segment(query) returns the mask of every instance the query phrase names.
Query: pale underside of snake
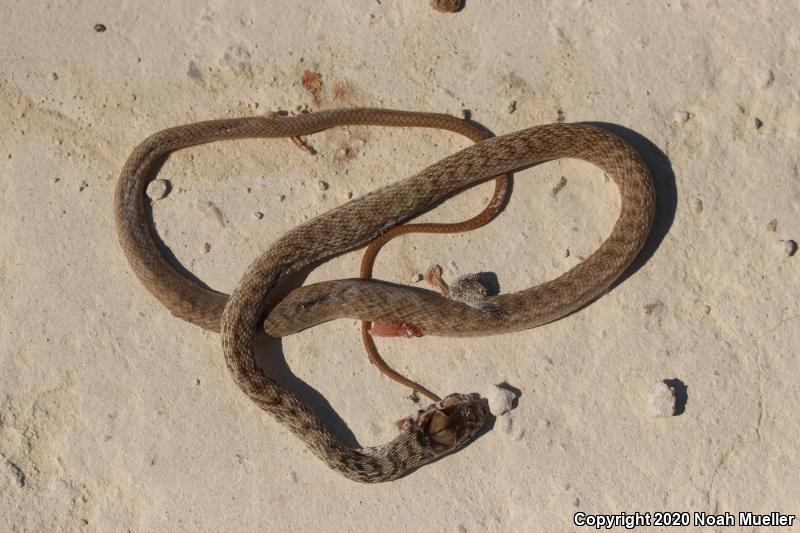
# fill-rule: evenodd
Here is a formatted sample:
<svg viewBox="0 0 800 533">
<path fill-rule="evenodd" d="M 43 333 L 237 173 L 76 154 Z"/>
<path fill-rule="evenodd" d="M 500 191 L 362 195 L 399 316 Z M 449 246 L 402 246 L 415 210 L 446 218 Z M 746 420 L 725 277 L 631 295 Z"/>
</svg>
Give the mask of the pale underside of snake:
<svg viewBox="0 0 800 533">
<path fill-rule="evenodd" d="M 331 319 L 347 317 L 375 322 L 403 322 L 417 325 L 425 334 L 455 336 L 486 335 L 531 328 L 558 319 L 598 297 L 628 267 L 645 242 L 654 218 L 655 199 L 651 175 L 637 153 L 625 142 L 605 130 L 582 124 L 556 124 L 536 127 L 485 140 L 445 158 L 412 177 L 356 199 L 290 230 L 251 265 L 231 296 L 208 290 L 180 274 L 156 246 L 145 212 L 144 191 L 155 164 L 175 150 L 218 140 L 257 137 L 295 137 L 346 124 L 431 127 L 463 132 L 463 121 L 444 115 L 371 109 L 342 109 L 288 117 L 268 116 L 215 120 L 171 128 L 152 135 L 135 149 L 123 168 L 115 194 L 115 219 L 119 240 L 137 277 L 173 314 L 210 330 L 220 330 L 226 363 L 237 385 L 259 406 L 291 430 L 328 466 L 353 480 L 371 482 L 394 480 L 465 445 L 481 428 L 489 416 L 485 400 L 474 394 L 452 394 L 398 424 L 400 435 L 384 446 L 354 449 L 343 445 L 302 399 L 262 371 L 255 362 L 253 346 L 261 320 L 268 335 L 283 336 Z M 620 195 L 620 215 L 606 241 L 589 257 L 556 279 L 522 291 L 490 297 L 485 305 L 476 307 L 442 297 L 437 293 L 374 281 L 338 280 L 297 288 L 276 304 L 266 304 L 275 288 L 292 274 L 310 265 L 366 244 L 464 188 L 517 169 L 559 158 L 577 158 L 597 165 L 617 184 Z"/>
</svg>

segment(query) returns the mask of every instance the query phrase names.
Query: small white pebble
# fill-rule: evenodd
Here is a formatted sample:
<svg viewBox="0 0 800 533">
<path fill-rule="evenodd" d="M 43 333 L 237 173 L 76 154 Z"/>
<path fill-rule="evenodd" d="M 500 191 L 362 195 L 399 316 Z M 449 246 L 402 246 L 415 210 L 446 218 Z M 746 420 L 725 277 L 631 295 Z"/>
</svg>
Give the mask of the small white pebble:
<svg viewBox="0 0 800 533">
<path fill-rule="evenodd" d="M 424 278 L 423 274 L 419 273 L 416 273 L 412 278 L 412 283 L 416 283 L 422 281 Z"/>
<path fill-rule="evenodd" d="M 488 401 L 490 411 L 493 415 L 498 416 L 502 415 L 508 412 L 512 409 L 514 400 L 516 399 L 516 394 L 512 391 L 494 384 L 494 386 L 487 392 L 486 397 Z"/>
<path fill-rule="evenodd" d="M 786 258 L 794 256 L 798 249 L 798 243 L 793 240 L 780 240 L 779 242 L 782 248 L 784 255 Z"/>
<path fill-rule="evenodd" d="M 155 179 L 149 183 L 146 189 L 146 194 L 152 201 L 156 201 L 162 199 L 169 193 L 170 189 L 170 182 L 166 180 L 162 179 Z"/>
<path fill-rule="evenodd" d="M 692 113 L 685 111 L 677 111 L 673 113 L 673 118 L 675 122 L 681 123 L 685 123 L 689 121 L 692 117 Z"/>
<path fill-rule="evenodd" d="M 662 381 L 655 383 L 649 397 L 649 404 L 650 412 L 653 417 L 672 417 L 675 413 L 675 403 L 676 405 L 675 391 Z"/>
<path fill-rule="evenodd" d="M 264 215 L 262 212 L 257 211 L 253 213 L 252 212 L 252 217 L 257 220 L 263 219 Z"/>
<path fill-rule="evenodd" d="M 704 206 L 702 200 L 698 198 L 696 198 L 692 200 L 691 207 L 692 212 L 696 215 L 698 215 L 703 212 Z"/>
<path fill-rule="evenodd" d="M 778 224 L 777 219 L 772 219 L 767 225 L 767 231 L 771 232 L 775 232 Z"/>
</svg>

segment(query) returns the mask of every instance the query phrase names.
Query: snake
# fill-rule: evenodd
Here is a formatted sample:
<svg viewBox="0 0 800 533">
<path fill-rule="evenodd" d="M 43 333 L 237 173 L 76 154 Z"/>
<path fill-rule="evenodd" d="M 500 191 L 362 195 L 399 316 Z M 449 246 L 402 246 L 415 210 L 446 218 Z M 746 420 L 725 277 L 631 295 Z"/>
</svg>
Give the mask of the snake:
<svg viewBox="0 0 800 533">
<path fill-rule="evenodd" d="M 535 327 L 556 320 L 586 305 L 606 291 L 638 255 L 649 234 L 655 212 L 655 193 L 649 169 L 634 148 L 610 131 L 582 123 L 560 123 L 537 126 L 480 141 L 438 161 L 414 175 L 350 201 L 289 230 L 251 264 L 230 296 L 207 288 L 179 272 L 159 250 L 146 216 L 145 189 L 157 164 L 173 151 L 200 144 L 227 139 L 296 137 L 347 124 L 433 127 L 462 132 L 464 121 L 447 115 L 364 108 L 328 110 L 286 117 L 274 115 L 219 119 L 169 128 L 151 135 L 135 148 L 124 165 L 115 189 L 114 216 L 118 239 L 132 270 L 146 288 L 176 316 L 220 333 L 226 365 L 235 383 L 253 402 L 302 440 L 311 452 L 333 470 L 356 482 L 381 482 L 395 480 L 463 448 L 478 435 L 491 416 L 487 400 L 476 393 L 453 393 L 397 423 L 399 434 L 385 445 L 352 448 L 341 441 L 302 398 L 258 367 L 253 350 L 259 329 L 268 336 L 284 336 L 335 318 L 412 323 L 427 335 L 466 336 L 496 334 Z M 365 245 L 467 187 L 524 167 L 562 158 L 580 159 L 596 165 L 616 183 L 620 198 L 619 216 L 607 238 L 592 254 L 555 279 L 521 291 L 489 297 L 483 306 L 474 306 L 446 298 L 436 292 L 383 282 L 354 279 L 323 282 L 295 289 L 277 303 L 269 299 L 277 287 L 291 275 L 327 259 Z"/>
</svg>

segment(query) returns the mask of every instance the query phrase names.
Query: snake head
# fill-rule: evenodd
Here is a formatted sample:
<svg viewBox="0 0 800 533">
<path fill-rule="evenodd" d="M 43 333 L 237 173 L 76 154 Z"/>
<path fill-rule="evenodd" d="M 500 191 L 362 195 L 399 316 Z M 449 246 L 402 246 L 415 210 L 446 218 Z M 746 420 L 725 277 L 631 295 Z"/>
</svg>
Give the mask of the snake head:
<svg viewBox="0 0 800 533">
<path fill-rule="evenodd" d="M 396 423 L 402 433 L 414 434 L 421 447 L 433 458 L 457 450 L 471 440 L 484 425 L 488 418 L 489 414 L 488 402 L 477 394 L 466 394 L 454 393 L 420 411 L 414 416 L 403 419 Z"/>
</svg>

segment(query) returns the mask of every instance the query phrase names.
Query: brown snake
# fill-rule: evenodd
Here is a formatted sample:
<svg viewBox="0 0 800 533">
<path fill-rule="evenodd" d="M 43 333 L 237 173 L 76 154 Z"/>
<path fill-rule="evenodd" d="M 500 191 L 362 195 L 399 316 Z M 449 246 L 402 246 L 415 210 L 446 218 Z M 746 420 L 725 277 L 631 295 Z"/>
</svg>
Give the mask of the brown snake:
<svg viewBox="0 0 800 533">
<path fill-rule="evenodd" d="M 400 435 L 383 447 L 351 449 L 338 440 L 302 399 L 262 372 L 254 360 L 253 343 L 262 318 L 267 335 L 282 336 L 334 318 L 347 317 L 370 321 L 412 323 L 426 334 L 460 336 L 493 334 L 534 327 L 562 317 L 600 295 L 628 267 L 645 242 L 654 217 L 655 200 L 651 176 L 635 150 L 610 132 L 581 124 L 557 124 L 535 127 L 483 141 L 445 158 L 412 177 L 366 195 L 292 229 L 274 243 L 248 270 L 229 299 L 226 295 L 205 289 L 177 272 L 156 247 L 145 213 L 144 191 L 154 165 L 173 150 L 218 140 L 254 137 L 294 137 L 345 124 L 368 124 L 433 127 L 459 131 L 463 121 L 444 115 L 369 109 L 344 109 L 287 117 L 268 116 L 217 120 L 176 127 L 153 134 L 135 149 L 123 168 L 115 194 L 115 218 L 119 240 L 134 271 L 147 288 L 177 316 L 221 333 L 226 363 L 236 383 L 259 406 L 301 438 L 314 453 L 333 469 L 353 480 L 372 482 L 396 479 L 464 445 L 480 430 L 489 415 L 485 400 L 474 394 L 452 394 L 398 424 Z M 361 279 L 324 282 L 294 290 L 269 310 L 264 300 L 283 279 L 306 266 L 363 245 L 454 193 L 480 181 L 540 162 L 567 157 L 589 161 L 604 170 L 617 184 L 621 199 L 620 216 L 606 241 L 588 258 L 554 280 L 519 292 L 492 297 L 478 309 L 431 292 Z"/>
</svg>

